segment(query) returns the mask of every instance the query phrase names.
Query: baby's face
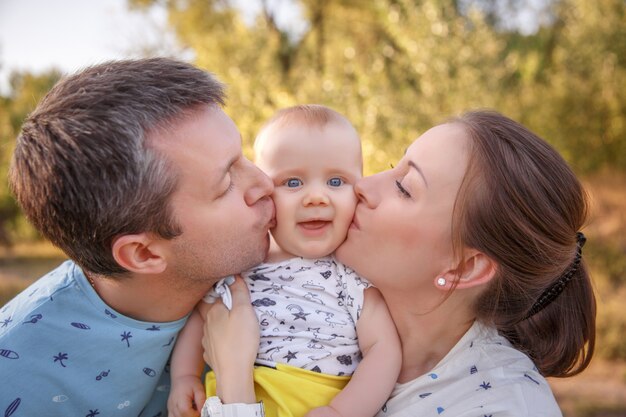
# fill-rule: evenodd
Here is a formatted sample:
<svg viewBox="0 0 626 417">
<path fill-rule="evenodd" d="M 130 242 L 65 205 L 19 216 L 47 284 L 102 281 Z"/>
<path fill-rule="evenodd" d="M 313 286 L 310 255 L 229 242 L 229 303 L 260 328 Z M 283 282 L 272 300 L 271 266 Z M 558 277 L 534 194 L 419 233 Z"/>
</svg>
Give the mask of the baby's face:
<svg viewBox="0 0 626 417">
<path fill-rule="evenodd" d="M 275 189 L 272 196 L 276 209 L 276 227 L 270 231 L 278 246 L 289 255 L 307 258 L 318 258 L 331 254 L 344 240 L 352 220 L 357 199 L 353 189 L 356 180 L 362 177 L 362 158 L 360 141 L 355 131 L 349 126 L 334 121 L 322 127 L 309 127 L 299 124 L 271 127 L 264 132 L 266 136 L 257 152 L 256 164 L 274 181 Z"/>
</svg>

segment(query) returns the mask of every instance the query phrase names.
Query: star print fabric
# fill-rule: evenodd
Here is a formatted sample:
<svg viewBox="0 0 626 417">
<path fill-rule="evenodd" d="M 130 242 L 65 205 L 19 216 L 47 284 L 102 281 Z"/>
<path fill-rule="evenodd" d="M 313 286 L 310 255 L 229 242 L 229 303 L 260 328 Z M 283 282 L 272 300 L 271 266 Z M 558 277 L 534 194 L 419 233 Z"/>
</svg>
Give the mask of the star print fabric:
<svg viewBox="0 0 626 417">
<path fill-rule="evenodd" d="M 269 366 L 279 363 L 332 375 L 352 375 L 361 358 L 356 331 L 356 323 L 363 305 L 363 291 L 371 285 L 352 270 L 331 257 L 316 259 L 293 258 L 279 263 L 263 264 L 245 273 L 244 278 L 250 291 L 252 302 L 261 327 L 261 341 L 256 363 Z"/>
<path fill-rule="evenodd" d="M 166 403 L 169 392 L 169 372 L 166 365 L 177 335 L 186 319 L 168 323 L 141 322 L 127 317 L 107 306 L 97 295 L 78 266 L 71 261 L 67 261 L 31 286 L 0 310 L 0 374 L 4 383 L 0 393 L 0 412 L 13 417 L 24 416 L 81 416 L 98 417 L 115 415 L 134 416 L 140 415 L 150 417 L 167 414 Z"/>
<path fill-rule="evenodd" d="M 529 358 L 511 346 L 508 340 L 498 334 L 494 328 L 475 322 L 452 350 L 427 374 L 405 383 L 397 384 L 391 396 L 377 417 L 452 416 L 459 417 L 562 417 L 555 399 L 546 380 L 541 376 Z"/>
</svg>

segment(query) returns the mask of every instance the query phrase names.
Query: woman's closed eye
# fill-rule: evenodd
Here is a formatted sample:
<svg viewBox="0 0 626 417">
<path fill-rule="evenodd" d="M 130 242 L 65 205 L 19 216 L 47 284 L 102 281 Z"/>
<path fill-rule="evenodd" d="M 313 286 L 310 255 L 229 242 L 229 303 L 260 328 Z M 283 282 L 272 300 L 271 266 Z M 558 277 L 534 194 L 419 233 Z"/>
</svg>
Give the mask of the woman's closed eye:
<svg viewBox="0 0 626 417">
<path fill-rule="evenodd" d="M 396 180 L 395 179 L 395 183 L 397 187 L 398 191 L 402 197 L 407 198 L 411 198 L 411 194 L 403 187 L 400 181 Z"/>
</svg>

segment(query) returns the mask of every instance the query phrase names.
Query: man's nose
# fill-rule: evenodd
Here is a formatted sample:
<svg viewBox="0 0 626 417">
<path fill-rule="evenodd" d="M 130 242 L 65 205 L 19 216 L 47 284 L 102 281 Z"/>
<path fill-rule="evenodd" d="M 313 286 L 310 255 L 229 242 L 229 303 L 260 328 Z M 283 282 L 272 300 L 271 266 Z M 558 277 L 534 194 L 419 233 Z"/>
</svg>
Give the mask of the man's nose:
<svg viewBox="0 0 626 417">
<path fill-rule="evenodd" d="M 273 191 L 274 187 L 273 183 L 269 177 L 255 165 L 247 159 L 245 162 L 248 166 L 246 172 L 246 176 L 248 176 L 250 183 L 245 192 L 244 197 L 246 204 L 250 206 L 254 204 L 261 199 L 270 197 Z"/>
</svg>

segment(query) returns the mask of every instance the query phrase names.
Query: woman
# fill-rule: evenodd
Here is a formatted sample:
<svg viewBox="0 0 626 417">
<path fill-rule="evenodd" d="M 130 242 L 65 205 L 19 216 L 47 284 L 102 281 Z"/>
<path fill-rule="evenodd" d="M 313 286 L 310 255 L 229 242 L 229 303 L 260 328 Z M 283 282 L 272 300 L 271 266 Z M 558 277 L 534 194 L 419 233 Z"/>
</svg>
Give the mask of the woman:
<svg viewBox="0 0 626 417">
<path fill-rule="evenodd" d="M 579 256 L 585 237 L 577 234 L 586 220 L 585 194 L 579 182 L 558 153 L 524 127 L 494 112 L 472 112 L 427 132 L 410 146 L 401 162 L 392 170 L 364 179 L 355 186 L 360 200 L 347 240 L 337 252 L 337 257 L 379 288 L 388 305 L 403 343 L 403 364 L 397 386 L 382 415 L 438 415 L 475 415 L 478 410 L 486 415 L 561 415 L 543 376 L 569 376 L 584 370 L 592 357 L 595 335 L 595 302 L 587 271 Z"/>
<path fill-rule="evenodd" d="M 378 288 L 387 302 L 402 342 L 403 362 L 397 386 L 379 416 L 561 416 L 545 376 L 572 376 L 584 370 L 592 358 L 595 338 L 595 300 L 585 264 L 581 258 L 585 237 L 580 231 L 587 219 L 585 193 L 572 171 L 554 149 L 521 125 L 495 112 L 475 111 L 431 129 L 412 144 L 399 164 L 391 170 L 360 180 L 355 188 L 360 200 L 347 239 L 337 252 L 337 257 Z"/>
</svg>

